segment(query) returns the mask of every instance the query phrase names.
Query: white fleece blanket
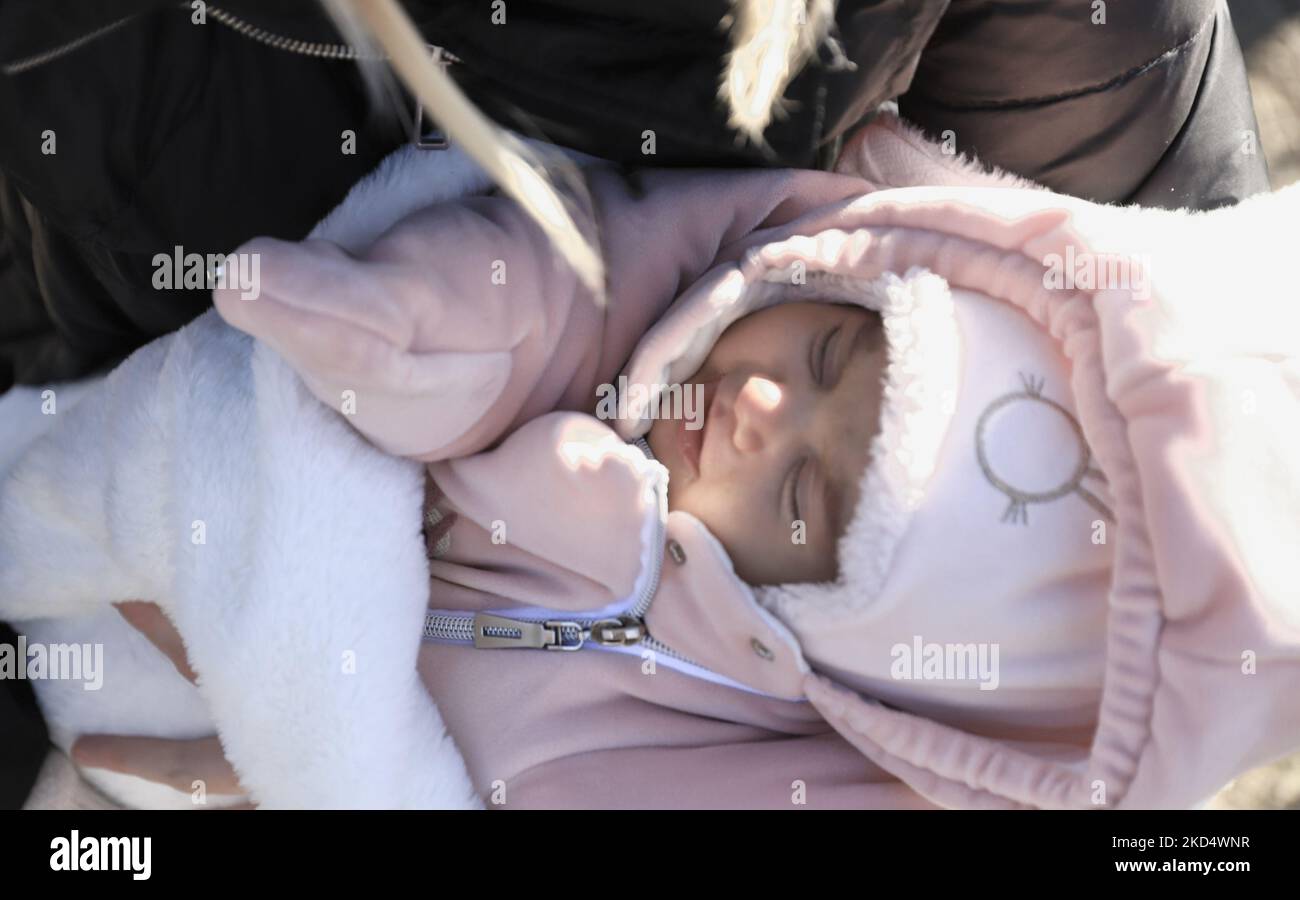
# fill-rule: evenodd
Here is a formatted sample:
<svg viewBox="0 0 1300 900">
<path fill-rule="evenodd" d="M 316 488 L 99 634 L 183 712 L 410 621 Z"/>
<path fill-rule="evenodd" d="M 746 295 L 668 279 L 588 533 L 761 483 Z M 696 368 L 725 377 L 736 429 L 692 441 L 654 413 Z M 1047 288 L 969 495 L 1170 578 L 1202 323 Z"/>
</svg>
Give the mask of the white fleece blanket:
<svg viewBox="0 0 1300 900">
<path fill-rule="evenodd" d="M 0 615 L 33 645 L 101 644 L 103 665 L 94 680 L 32 679 L 56 744 L 66 749 L 78 733 L 97 732 L 192 738 L 216 732 L 251 798 L 265 808 L 481 808 L 460 756 L 415 669 L 429 577 L 421 528 L 423 466 L 379 453 L 306 391 L 296 373 L 272 350 L 229 327 L 211 311 L 178 332 L 150 343 L 101 380 L 53 388 L 53 416 L 40 408 L 50 395 L 24 389 L 3 397 L 6 439 L 0 466 L 10 469 L 0 484 Z M 488 181 L 460 152 L 426 153 L 407 148 L 393 155 L 312 233 L 350 247 L 362 246 L 400 217 L 423 205 L 483 189 Z M 185 641 L 199 686 L 185 682 L 164 656 L 122 620 L 109 604 L 130 599 L 154 600 L 168 612 Z M 86 777 L 115 799 L 132 807 L 191 806 L 195 796 L 128 776 L 88 769 Z M 210 796 L 213 806 L 232 799 Z"/>
</svg>

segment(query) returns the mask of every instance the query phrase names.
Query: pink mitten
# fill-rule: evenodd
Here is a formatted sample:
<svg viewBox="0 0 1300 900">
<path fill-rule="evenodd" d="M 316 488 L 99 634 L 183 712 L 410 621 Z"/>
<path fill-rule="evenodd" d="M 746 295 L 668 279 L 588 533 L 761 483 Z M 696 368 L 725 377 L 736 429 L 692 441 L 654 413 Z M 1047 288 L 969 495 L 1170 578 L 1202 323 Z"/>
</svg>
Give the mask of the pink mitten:
<svg viewBox="0 0 1300 900">
<path fill-rule="evenodd" d="M 554 262 L 544 238 L 505 199 L 486 197 L 435 206 L 407 217 L 364 252 L 355 256 L 330 241 L 315 239 L 297 243 L 257 237 L 237 250 L 240 261 L 257 257 L 259 282 L 253 292 L 227 286 L 214 290 L 214 303 L 224 320 L 269 344 L 291 363 L 317 397 L 340 412 L 378 447 L 396 455 L 433 460 L 453 446 L 474 440 L 471 431 L 489 432 L 511 419 L 525 400 L 521 392 L 507 393 L 513 371 L 542 364 L 555 343 L 524 340 L 542 323 L 559 333 L 580 287 L 562 264 Z"/>
</svg>

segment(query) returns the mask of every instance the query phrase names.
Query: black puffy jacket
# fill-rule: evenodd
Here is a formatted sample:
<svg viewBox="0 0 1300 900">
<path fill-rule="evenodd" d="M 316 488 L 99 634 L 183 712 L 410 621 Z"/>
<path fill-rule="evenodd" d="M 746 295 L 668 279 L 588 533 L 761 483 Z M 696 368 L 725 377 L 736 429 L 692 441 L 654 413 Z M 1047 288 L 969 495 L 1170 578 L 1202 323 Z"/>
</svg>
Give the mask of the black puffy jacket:
<svg viewBox="0 0 1300 900">
<path fill-rule="evenodd" d="M 494 24 L 489 0 L 405 0 L 425 36 L 461 58 L 452 71 L 474 99 L 506 123 L 598 155 L 639 165 L 826 165 L 842 136 L 882 101 L 899 97 L 903 114 L 938 136 L 951 130 L 959 148 L 1064 192 L 1103 201 L 1201 207 L 1226 204 L 1268 187 L 1263 156 L 1242 152 L 1256 126 L 1239 49 L 1226 8 L 1213 0 L 1110 0 L 1101 25 L 1089 0 L 841 0 L 837 33 L 855 71 L 810 64 L 785 93 L 792 110 L 766 132 L 772 153 L 736 141 L 715 96 L 727 36 L 718 26 L 725 0 L 550 0 L 508 3 L 506 24 Z M 193 25 L 190 4 L 149 0 L 0 0 L 0 171 L 0 387 L 80 376 L 114 364 L 136 347 L 189 321 L 209 303 L 206 291 L 156 291 L 151 284 L 153 255 L 179 245 L 198 253 L 226 251 L 258 233 L 298 239 L 404 137 L 372 113 L 354 65 L 271 49 L 216 21 L 224 12 L 279 36 L 338 43 L 337 33 L 311 0 L 223 0 L 208 7 L 207 25 Z M 19 72 L 10 67 L 108 27 L 106 32 L 45 63 Z M 342 132 L 357 132 L 356 154 L 342 154 Z M 641 153 L 645 130 L 656 132 L 656 156 Z M 56 154 L 41 153 L 46 134 L 54 134 Z"/>
</svg>

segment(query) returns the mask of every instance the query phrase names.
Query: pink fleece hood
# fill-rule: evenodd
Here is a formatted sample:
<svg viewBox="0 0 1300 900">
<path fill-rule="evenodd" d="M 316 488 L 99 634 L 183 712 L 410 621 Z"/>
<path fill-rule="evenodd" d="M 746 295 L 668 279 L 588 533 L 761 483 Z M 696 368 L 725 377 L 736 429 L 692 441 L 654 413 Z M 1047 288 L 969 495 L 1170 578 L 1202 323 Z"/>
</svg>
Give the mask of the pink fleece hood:
<svg viewBox="0 0 1300 900">
<path fill-rule="evenodd" d="M 809 676 L 808 696 L 868 757 L 938 803 L 956 806 L 1180 806 L 1198 804 L 1238 773 L 1300 747 L 1300 574 L 1290 550 L 1300 542 L 1300 308 L 1277 294 L 1288 255 L 1281 225 L 1300 210 L 1300 186 L 1208 214 L 1102 207 L 984 174 L 944 156 L 896 121 L 883 120 L 847 148 L 840 169 L 880 181 L 929 186 L 876 191 L 762 234 L 687 291 L 641 343 L 626 372 L 648 388 L 690 377 L 726 325 L 763 305 L 813 297 L 879 308 L 891 335 L 886 407 L 854 521 L 841 543 L 841 579 L 829 585 L 785 585 L 756 593 L 791 628 L 810 664 L 831 678 Z M 988 692 L 948 669 L 970 644 L 1000 647 L 1000 682 Z M 935 675 L 884 653 L 906 643 L 910 626 L 921 636 L 907 652 L 941 648 Z M 626 438 L 646 431 L 648 420 L 620 423 Z"/>
<path fill-rule="evenodd" d="M 838 543 L 839 577 L 830 583 L 763 586 L 754 591 L 757 601 L 793 630 L 807 660 L 817 669 L 874 697 L 954 723 L 1026 729 L 1035 734 L 1084 728 L 1092 724 L 1100 698 L 1104 659 L 1105 593 L 1112 560 L 1105 485 L 1078 430 L 1065 359 L 1049 337 L 1006 305 L 970 291 L 952 291 L 945 280 L 925 269 L 856 275 L 866 236 L 834 230 L 793 241 L 770 262 L 755 255 L 695 285 L 643 340 L 626 373 L 653 410 L 656 388 L 684 381 L 697 369 L 720 333 L 737 318 L 772 304 L 810 300 L 861 305 L 882 317 L 887 353 L 881 419 L 858 490 L 854 515 Z M 651 423 L 637 410 L 619 425 L 625 437 L 640 436 Z"/>
</svg>

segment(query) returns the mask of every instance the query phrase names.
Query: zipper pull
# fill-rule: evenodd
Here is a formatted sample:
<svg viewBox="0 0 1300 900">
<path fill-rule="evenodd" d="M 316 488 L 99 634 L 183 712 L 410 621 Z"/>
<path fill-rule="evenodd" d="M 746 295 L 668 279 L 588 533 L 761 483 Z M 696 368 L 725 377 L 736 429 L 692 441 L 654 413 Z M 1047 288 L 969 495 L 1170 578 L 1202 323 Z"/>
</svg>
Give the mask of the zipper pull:
<svg viewBox="0 0 1300 900">
<path fill-rule="evenodd" d="M 475 613 L 473 620 L 473 641 L 476 648 L 494 649 L 511 648 L 523 648 L 573 651 L 581 648 L 587 635 L 586 631 L 579 622 L 554 620 L 539 622 L 513 619 L 485 613 Z"/>
<path fill-rule="evenodd" d="M 628 646 L 637 644 L 643 641 L 647 635 L 643 622 L 635 617 L 623 616 L 624 617 L 599 620 L 592 624 L 588 638 L 599 644 L 609 646 Z"/>
<path fill-rule="evenodd" d="M 482 649 L 524 648 L 570 651 L 580 650 L 587 640 L 606 646 L 629 646 L 641 643 L 648 635 L 641 619 L 629 616 L 597 620 L 587 628 L 581 622 L 564 620 L 531 621 L 515 619 L 486 613 L 475 613 L 472 624 L 474 647 Z"/>
</svg>

